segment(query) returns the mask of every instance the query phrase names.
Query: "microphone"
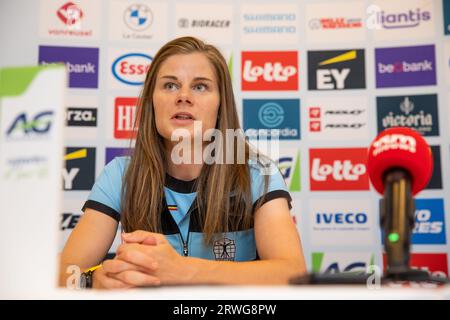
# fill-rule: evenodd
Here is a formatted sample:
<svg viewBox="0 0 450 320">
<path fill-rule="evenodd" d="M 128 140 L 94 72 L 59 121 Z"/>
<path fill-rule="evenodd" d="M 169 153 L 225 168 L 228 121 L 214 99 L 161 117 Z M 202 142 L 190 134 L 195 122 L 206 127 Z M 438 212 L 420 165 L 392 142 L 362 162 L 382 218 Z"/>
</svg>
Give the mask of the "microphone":
<svg viewBox="0 0 450 320">
<path fill-rule="evenodd" d="M 414 213 L 415 209 L 413 196 L 426 187 L 432 175 L 433 169 L 433 161 L 431 148 L 420 134 L 414 130 L 404 127 L 396 127 L 385 130 L 377 136 L 369 147 L 367 167 L 370 181 L 374 187 L 383 197 L 380 203 L 380 223 L 384 233 L 384 243 L 387 259 L 387 265 L 386 278 L 398 280 L 413 280 L 424 281 L 428 279 L 428 274 L 418 270 L 413 270 L 409 267 L 411 234 L 414 224 Z"/>
</svg>

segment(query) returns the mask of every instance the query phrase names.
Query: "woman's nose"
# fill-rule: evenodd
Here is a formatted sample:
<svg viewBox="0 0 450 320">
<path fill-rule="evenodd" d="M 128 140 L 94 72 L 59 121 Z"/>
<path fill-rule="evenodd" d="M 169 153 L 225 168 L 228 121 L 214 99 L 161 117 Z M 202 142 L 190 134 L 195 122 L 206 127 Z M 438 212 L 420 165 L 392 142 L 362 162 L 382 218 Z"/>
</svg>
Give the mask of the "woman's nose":
<svg viewBox="0 0 450 320">
<path fill-rule="evenodd" d="M 192 100 L 190 96 L 188 94 L 181 92 L 179 96 L 177 98 L 177 104 L 187 103 L 188 104 L 192 104 Z"/>
</svg>

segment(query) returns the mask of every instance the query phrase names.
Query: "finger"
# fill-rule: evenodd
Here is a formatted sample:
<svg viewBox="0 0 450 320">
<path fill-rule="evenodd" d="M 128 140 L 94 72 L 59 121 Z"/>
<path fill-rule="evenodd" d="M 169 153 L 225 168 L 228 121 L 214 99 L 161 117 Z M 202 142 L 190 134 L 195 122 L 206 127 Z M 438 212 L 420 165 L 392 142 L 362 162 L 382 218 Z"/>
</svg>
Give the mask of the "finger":
<svg viewBox="0 0 450 320">
<path fill-rule="evenodd" d="M 134 286 L 157 286 L 161 284 L 160 280 L 157 277 L 153 276 L 137 271 L 132 270 L 128 270 L 128 271 L 121 272 L 117 274 L 111 275 L 111 277 L 113 277 L 117 280 L 119 280 L 129 285 Z"/>
<path fill-rule="evenodd" d="M 105 277 L 102 284 L 104 288 L 109 289 L 128 289 L 133 287 L 133 285 L 131 285 L 120 280 L 115 278 L 108 275 L 105 275 Z"/>
<path fill-rule="evenodd" d="M 124 242 L 129 243 L 144 243 L 150 245 L 155 245 L 165 239 L 162 235 L 157 233 L 153 233 L 141 230 L 139 230 L 129 233 L 122 233 L 122 238 Z"/>
<path fill-rule="evenodd" d="M 105 272 L 112 273 L 117 273 L 122 272 L 128 270 L 134 270 L 144 272 L 152 272 L 156 270 L 156 268 L 153 268 L 153 264 L 148 267 L 144 268 L 127 262 L 121 259 L 115 258 L 117 259 L 111 260 L 107 260 L 103 262 L 103 268 Z"/>
<path fill-rule="evenodd" d="M 156 261 L 147 253 L 145 253 L 141 251 L 130 249 L 126 249 L 126 248 L 119 251 L 118 252 L 116 256 L 118 260 L 119 259 L 132 264 L 154 271 L 158 268 L 158 265 Z"/>
<path fill-rule="evenodd" d="M 98 275 L 98 282 L 99 282 L 102 289 L 126 289 L 134 287 L 124 282 L 109 276 L 104 270 L 102 273 Z"/>
</svg>

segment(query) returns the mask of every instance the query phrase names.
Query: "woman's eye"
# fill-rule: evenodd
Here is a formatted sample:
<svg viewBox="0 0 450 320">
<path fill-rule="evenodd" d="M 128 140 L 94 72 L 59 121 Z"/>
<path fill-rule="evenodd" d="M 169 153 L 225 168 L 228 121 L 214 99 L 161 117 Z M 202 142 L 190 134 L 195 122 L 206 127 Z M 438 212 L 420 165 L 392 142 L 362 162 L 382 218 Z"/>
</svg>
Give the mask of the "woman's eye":
<svg viewBox="0 0 450 320">
<path fill-rule="evenodd" d="M 194 90 L 202 92 L 207 90 L 208 86 L 207 88 L 207 85 L 203 84 L 198 84 L 194 86 Z"/>
<path fill-rule="evenodd" d="M 165 89 L 172 91 L 176 89 L 177 89 L 177 85 L 175 83 L 169 82 L 170 83 L 165 83 L 164 86 Z"/>
</svg>

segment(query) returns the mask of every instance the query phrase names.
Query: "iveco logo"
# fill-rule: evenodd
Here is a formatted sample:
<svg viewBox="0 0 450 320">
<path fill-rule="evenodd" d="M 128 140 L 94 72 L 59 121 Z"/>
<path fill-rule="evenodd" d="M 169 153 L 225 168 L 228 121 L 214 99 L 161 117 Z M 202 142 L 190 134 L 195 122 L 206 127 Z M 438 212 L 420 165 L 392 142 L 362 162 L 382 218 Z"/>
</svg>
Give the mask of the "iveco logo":
<svg viewBox="0 0 450 320">
<path fill-rule="evenodd" d="M 119 57 L 113 62 L 112 67 L 112 72 L 115 78 L 121 82 L 130 85 L 142 85 L 144 82 L 145 76 L 150 66 L 151 62 L 153 58 L 148 55 L 140 53 L 129 53 L 131 54 L 126 54 Z"/>
</svg>

